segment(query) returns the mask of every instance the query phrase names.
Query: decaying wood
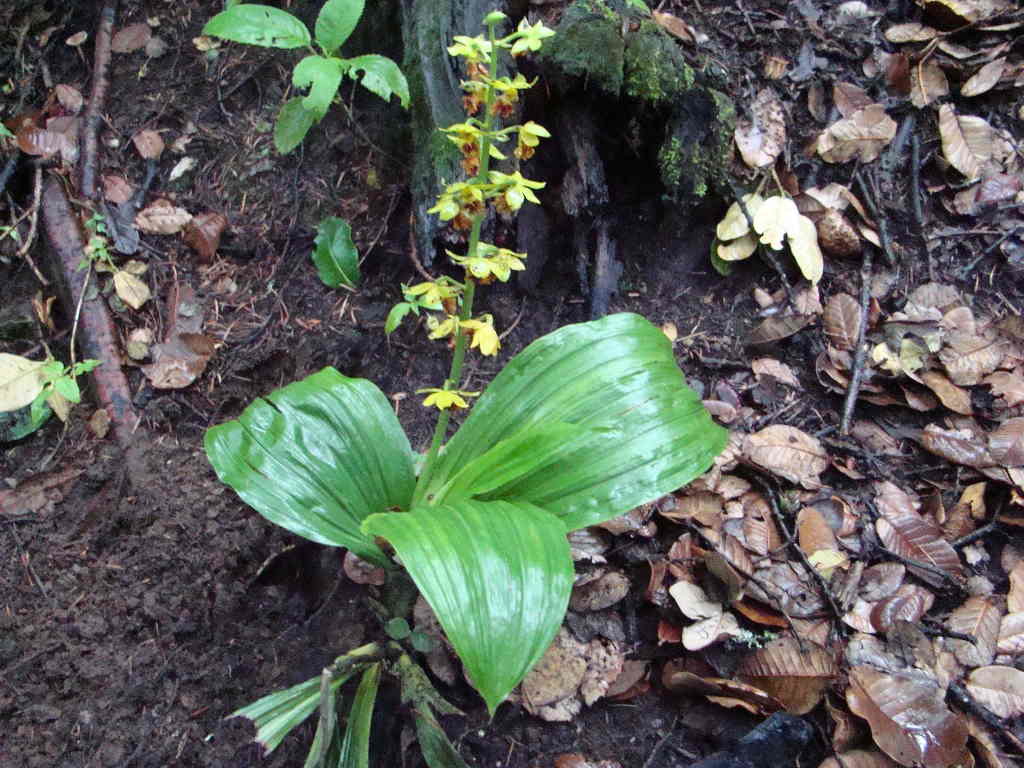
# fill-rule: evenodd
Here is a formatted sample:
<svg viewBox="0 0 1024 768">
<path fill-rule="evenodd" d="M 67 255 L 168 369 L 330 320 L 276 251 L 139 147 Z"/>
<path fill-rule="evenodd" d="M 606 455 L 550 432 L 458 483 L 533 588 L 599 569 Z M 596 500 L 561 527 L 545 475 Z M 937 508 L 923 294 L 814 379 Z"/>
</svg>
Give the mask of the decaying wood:
<svg viewBox="0 0 1024 768">
<path fill-rule="evenodd" d="M 77 219 L 72 211 L 61 181 L 55 176 L 50 176 L 44 184 L 42 211 L 45 230 L 52 250 L 54 271 L 58 272 L 64 306 L 71 309 L 81 305 L 78 320 L 77 336 L 82 359 L 97 359 L 103 363 L 91 373 L 98 405 L 107 411 L 114 437 L 122 447 L 127 447 L 138 421 L 132 405 L 129 386 L 120 364 L 119 344 L 115 327 L 103 297 L 99 295 L 89 298 L 85 297 L 89 270 L 78 268 L 84 257 L 85 240 Z"/>
<path fill-rule="evenodd" d="M 91 91 L 84 118 L 83 143 L 80 165 L 80 193 L 84 198 L 93 199 L 96 193 L 98 130 L 109 84 L 108 73 L 111 55 L 111 41 L 117 5 L 117 0 L 106 0 L 102 9 L 95 40 L 94 67 Z"/>
</svg>

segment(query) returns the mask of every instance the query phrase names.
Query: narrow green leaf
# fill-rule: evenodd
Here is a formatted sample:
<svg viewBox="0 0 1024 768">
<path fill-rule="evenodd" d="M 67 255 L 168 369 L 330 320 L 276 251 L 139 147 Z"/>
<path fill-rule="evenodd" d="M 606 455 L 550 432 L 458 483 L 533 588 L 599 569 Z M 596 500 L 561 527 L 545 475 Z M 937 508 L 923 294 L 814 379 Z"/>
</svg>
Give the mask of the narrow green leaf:
<svg viewBox="0 0 1024 768">
<path fill-rule="evenodd" d="M 316 114 L 306 109 L 303 103 L 303 97 L 294 97 L 283 104 L 280 110 L 275 124 L 274 133 L 275 148 L 282 154 L 287 154 L 302 142 L 311 126 L 317 121 Z"/>
<path fill-rule="evenodd" d="M 317 55 L 311 55 L 304 58 L 295 66 L 292 77 L 293 83 L 297 88 L 310 88 L 309 94 L 302 99 L 303 108 L 314 114 L 317 121 L 323 118 L 329 109 L 342 79 L 341 60 Z"/>
<path fill-rule="evenodd" d="M 354 288 L 360 279 L 358 252 L 352 238 L 350 225 L 339 217 L 327 217 L 321 221 L 318 227 L 312 259 L 317 268 L 319 277 L 324 284 L 330 287 L 344 286 Z"/>
<path fill-rule="evenodd" d="M 416 730 L 422 754 L 429 768 L 468 768 L 467 764 L 459 755 L 444 732 L 427 707 L 417 705 L 414 712 Z"/>
<path fill-rule="evenodd" d="M 414 508 L 409 514 L 374 514 L 363 523 L 364 532 L 387 538 L 432 609 L 492 714 L 504 698 L 517 685 L 548 648 L 564 616 L 573 580 L 573 567 L 563 524 L 548 512 L 527 503 L 463 501 L 446 505 Z"/>
<path fill-rule="evenodd" d="M 387 57 L 374 54 L 370 54 L 343 60 L 343 65 L 348 67 L 347 72 L 352 78 L 360 81 L 363 86 L 384 100 L 389 101 L 392 95 L 397 95 L 403 108 L 409 106 L 409 87 L 406 79 L 396 63 Z M 361 70 L 364 74 L 360 80 L 358 74 Z"/>
<path fill-rule="evenodd" d="M 529 502 L 560 516 L 569 531 L 603 522 L 682 486 L 707 469 L 726 443 L 727 432 L 712 421 L 696 393 L 687 387 L 673 355 L 671 344 L 660 330 L 636 314 L 616 314 L 592 322 L 566 326 L 532 343 L 511 361 L 490 384 L 441 455 L 429 488 L 417 488 L 416 500 L 442 498 L 452 504 L 457 496 L 445 489 L 450 484 L 468 496 Z M 559 425 L 565 424 L 584 430 L 573 434 Z M 536 441 L 536 455 L 528 457 L 531 441 Z M 522 457 L 526 457 L 510 463 L 506 456 Z"/>
<path fill-rule="evenodd" d="M 207 456 L 221 480 L 232 487 L 247 503 L 272 522 L 315 542 L 348 548 L 365 559 L 384 565 L 390 563 L 371 539 L 360 530 L 361 521 L 374 512 L 408 507 L 415 481 L 411 448 L 386 396 L 369 381 L 345 377 L 331 367 L 252 402 L 238 418 L 209 429 L 204 439 Z"/>
<path fill-rule="evenodd" d="M 385 333 L 389 335 L 398 328 L 405 316 L 415 309 L 413 304 L 406 302 L 401 302 L 392 307 L 386 319 L 385 326 Z"/>
<path fill-rule="evenodd" d="M 249 719 L 257 728 L 256 741 L 262 745 L 265 754 L 273 751 L 290 731 L 300 724 L 316 710 L 320 700 L 320 676 L 288 688 L 268 695 L 232 713 L 229 717 L 241 717 Z M 336 678 L 332 684 L 334 692 L 355 673 L 358 668 L 347 671 Z"/>
<path fill-rule="evenodd" d="M 315 24 L 315 35 L 317 43 L 330 55 L 334 55 L 343 43 L 348 39 L 358 23 L 364 9 L 364 0 L 328 0 L 322 7 Z"/>
<path fill-rule="evenodd" d="M 415 663 L 408 654 L 403 653 L 399 658 L 395 670 L 400 681 L 401 693 L 401 702 L 405 705 L 412 704 L 417 708 L 422 708 L 445 715 L 460 715 L 465 714 L 440 695 L 421 666 Z M 421 633 L 412 633 L 414 638 Z"/>
<path fill-rule="evenodd" d="M 338 763 L 339 768 L 369 768 L 369 744 L 372 716 L 378 690 L 381 666 L 379 662 L 367 668 L 363 674 L 352 705 Z"/>
<path fill-rule="evenodd" d="M 308 29 L 300 20 L 291 14 L 278 8 L 259 4 L 238 4 L 216 15 L 203 27 L 202 34 L 241 43 L 285 49 L 292 49 L 310 45 L 311 39 Z"/>
</svg>

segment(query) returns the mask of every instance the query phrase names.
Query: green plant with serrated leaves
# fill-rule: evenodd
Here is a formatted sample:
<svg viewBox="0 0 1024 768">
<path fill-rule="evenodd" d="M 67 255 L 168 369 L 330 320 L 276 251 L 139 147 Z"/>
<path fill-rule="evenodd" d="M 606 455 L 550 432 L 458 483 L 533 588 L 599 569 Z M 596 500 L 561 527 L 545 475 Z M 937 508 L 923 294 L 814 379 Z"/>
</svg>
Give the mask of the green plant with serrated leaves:
<svg viewBox="0 0 1024 768">
<path fill-rule="evenodd" d="M 522 91 L 531 86 L 522 76 L 498 77 L 500 52 L 520 55 L 539 49 L 552 30 L 523 21 L 511 35 L 496 34 L 506 16 L 496 11 L 485 18 L 487 36 L 457 37 L 448 52 L 465 60 L 465 121 L 442 130 L 461 150 L 466 180 L 449 183 L 432 211 L 466 234 L 466 252 L 448 254 L 463 274 L 403 287 L 404 300 L 387 319 L 389 333 L 408 315 L 426 313 L 425 327 L 431 339 L 450 339 L 454 347 L 449 375 L 438 387 L 426 388 L 424 405 L 440 410 L 435 431 L 425 456 L 416 456 L 385 394 L 372 383 L 327 368 L 250 404 L 237 419 L 209 429 L 204 446 L 217 474 L 265 518 L 315 542 L 344 548 L 384 570 L 390 591 L 412 584 L 429 604 L 491 714 L 548 649 L 564 618 L 575 574 L 566 535 L 617 516 L 679 488 L 707 469 L 726 442 L 725 430 L 713 423 L 696 393 L 687 387 L 666 335 L 636 314 L 615 314 L 596 321 L 566 326 L 537 340 L 513 357 L 482 393 L 462 390 L 463 364 L 469 349 L 496 356 L 501 342 L 490 315 L 472 315 L 476 286 L 508 279 L 527 256 L 481 241 L 481 225 L 489 207 L 509 219 L 544 186 L 511 169 L 491 169 L 491 161 L 508 160 L 495 145 L 516 138 L 515 159 L 527 159 L 547 131 L 533 122 L 503 127 Z M 421 748 L 430 767 L 465 766 L 435 719 L 455 711 L 433 688 L 412 655 L 430 648 L 407 624 L 412 601 L 393 600 L 385 610 L 378 607 L 382 640 L 340 656 L 320 677 L 266 697 L 236 713 L 257 723 L 257 739 L 269 749 L 319 707 L 319 725 L 307 765 L 368 766 L 369 709 L 383 671 L 400 679 L 403 698 L 411 704 Z M 343 734 L 337 730 L 337 688 L 358 673 L 362 675 Z M 467 408 L 470 413 L 454 435 L 447 436 L 451 412 Z"/>
<path fill-rule="evenodd" d="M 292 83 L 298 89 L 308 89 L 307 95 L 290 98 L 281 108 L 275 125 L 274 142 L 279 152 L 286 154 L 300 144 L 311 127 L 323 119 L 331 105 L 344 78 L 348 76 L 385 101 L 396 95 L 404 108 L 410 103 L 408 83 L 396 63 L 386 57 L 374 53 L 345 59 L 337 54 L 352 33 L 364 11 L 364 0 L 327 0 L 319 12 L 312 35 L 304 23 L 288 12 L 271 6 L 243 3 L 232 5 L 212 18 L 203 28 L 203 34 L 245 44 L 284 49 L 307 48 L 310 53 L 298 62 L 293 70 Z"/>
</svg>

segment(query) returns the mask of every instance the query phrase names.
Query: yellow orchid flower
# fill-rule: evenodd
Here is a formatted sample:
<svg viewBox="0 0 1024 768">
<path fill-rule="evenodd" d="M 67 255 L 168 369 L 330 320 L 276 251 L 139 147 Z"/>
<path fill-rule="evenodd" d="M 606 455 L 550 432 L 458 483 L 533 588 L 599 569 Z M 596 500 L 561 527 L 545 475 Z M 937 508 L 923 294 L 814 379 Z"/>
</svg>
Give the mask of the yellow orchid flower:
<svg viewBox="0 0 1024 768">
<path fill-rule="evenodd" d="M 462 321 L 461 327 L 470 331 L 472 335 L 471 348 L 479 348 L 481 353 L 486 356 L 494 356 L 500 348 L 499 336 L 493 326 L 493 317 L 489 314 L 485 314 L 478 319 L 474 319 Z"/>
<path fill-rule="evenodd" d="M 474 392 L 450 390 L 437 388 L 425 388 L 417 390 L 417 394 L 422 394 L 429 393 L 422 403 L 424 407 L 434 406 L 440 410 L 446 410 L 450 408 L 464 409 L 469 406 L 465 398 L 478 396 L 480 392 Z"/>
</svg>

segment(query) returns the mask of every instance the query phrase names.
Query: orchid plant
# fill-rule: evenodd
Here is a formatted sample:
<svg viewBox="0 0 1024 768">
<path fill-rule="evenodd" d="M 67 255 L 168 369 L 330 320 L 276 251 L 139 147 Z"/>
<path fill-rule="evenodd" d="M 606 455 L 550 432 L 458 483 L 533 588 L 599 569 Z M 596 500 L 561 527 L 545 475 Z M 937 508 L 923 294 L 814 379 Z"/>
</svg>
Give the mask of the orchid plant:
<svg viewBox="0 0 1024 768">
<path fill-rule="evenodd" d="M 514 112 L 520 92 L 534 85 L 521 76 L 497 76 L 503 52 L 517 57 L 538 50 L 553 31 L 524 20 L 510 35 L 497 35 L 507 17 L 497 11 L 484 17 L 487 35 L 456 37 L 448 53 L 463 60 L 465 121 L 442 130 L 460 149 L 466 179 L 449 183 L 431 211 L 465 235 L 466 251 L 448 256 L 463 273 L 403 287 L 404 300 L 389 313 L 386 330 L 390 333 L 409 315 L 427 314 L 423 325 L 430 339 L 446 339 L 453 348 L 450 372 L 440 386 L 423 389 L 424 405 L 438 410 L 438 421 L 425 456 L 417 458 L 385 394 L 369 381 L 349 378 L 329 367 L 250 404 L 239 418 L 208 430 L 205 449 L 219 477 L 267 519 L 315 542 L 342 547 L 384 569 L 390 582 L 409 578 L 430 606 L 491 715 L 546 651 L 564 619 L 575 574 L 566 534 L 613 518 L 680 487 L 705 470 L 725 445 L 725 430 L 715 425 L 677 366 L 670 341 L 657 327 L 634 313 L 563 327 L 537 340 L 513 357 L 482 393 L 462 389 L 462 369 L 468 349 L 496 356 L 501 342 L 490 313 L 473 314 L 476 288 L 523 269 L 527 256 L 480 240 L 488 205 L 501 216 L 513 216 L 545 186 L 523 177 L 517 168 L 493 169 L 491 163 L 527 160 L 549 132 L 535 122 L 501 126 Z M 429 766 L 464 766 L 434 717 L 456 711 L 434 691 L 403 639 L 388 628 L 391 638 L 342 654 L 320 677 L 263 698 L 235 713 L 257 723 L 257 739 L 269 750 L 319 706 L 320 716 L 309 764 L 368 766 L 370 716 L 382 670 L 401 678 L 403 697 L 412 706 L 421 747 Z M 344 735 L 338 734 L 335 700 L 341 684 L 361 672 Z M 452 412 L 470 410 L 460 428 L 446 441 Z M 514 161 L 498 148 L 515 137 Z"/>
</svg>

